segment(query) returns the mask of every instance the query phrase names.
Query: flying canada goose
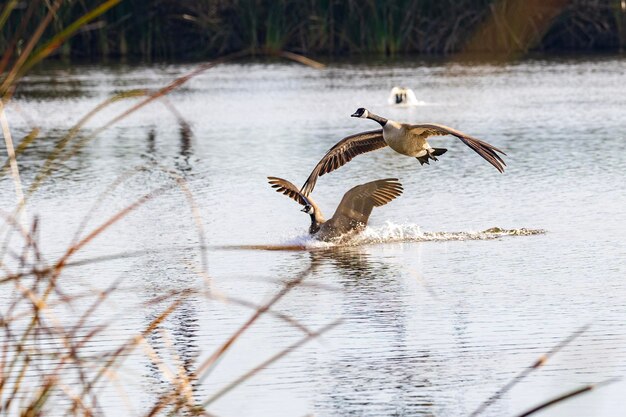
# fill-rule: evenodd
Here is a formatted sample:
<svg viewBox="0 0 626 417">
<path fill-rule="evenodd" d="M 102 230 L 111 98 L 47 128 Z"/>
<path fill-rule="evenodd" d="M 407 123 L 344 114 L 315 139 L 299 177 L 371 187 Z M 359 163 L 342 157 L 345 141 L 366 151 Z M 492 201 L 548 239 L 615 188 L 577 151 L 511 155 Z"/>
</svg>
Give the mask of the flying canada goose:
<svg viewBox="0 0 626 417">
<path fill-rule="evenodd" d="M 388 102 L 390 105 L 401 106 L 417 106 L 419 103 L 416 97 L 414 92 L 409 88 L 401 87 L 395 86 L 397 87 L 393 87 L 388 98 Z"/>
<path fill-rule="evenodd" d="M 389 146 L 395 151 L 401 154 L 417 158 L 421 165 L 429 164 L 429 160 L 438 161 L 437 157 L 445 153 L 448 149 L 442 148 L 432 148 L 427 141 L 428 137 L 451 135 L 458 138 L 496 168 L 499 172 L 504 172 L 505 163 L 496 152 L 506 155 L 503 151 L 485 142 L 467 135 L 447 126 L 436 124 L 413 124 L 401 123 L 384 118 L 374 114 L 363 108 L 359 108 L 351 117 L 367 118 L 375 121 L 381 125 L 382 129 L 364 132 L 346 137 L 333 146 L 317 164 L 307 179 L 300 191 L 305 196 L 309 196 L 315 186 L 318 177 L 335 170 L 352 160 L 355 156 Z"/>
<path fill-rule="evenodd" d="M 345 193 L 332 218 L 325 220 L 319 208 L 311 198 L 302 194 L 295 185 L 288 181 L 277 177 L 268 177 L 269 183 L 276 191 L 288 196 L 304 207 L 301 211 L 310 215 L 311 221 L 309 233 L 318 239 L 326 241 L 352 235 L 363 230 L 366 226 L 373 207 L 378 207 L 386 204 L 402 194 L 403 188 L 396 178 L 383 179 L 370 182 L 354 187 Z"/>
</svg>

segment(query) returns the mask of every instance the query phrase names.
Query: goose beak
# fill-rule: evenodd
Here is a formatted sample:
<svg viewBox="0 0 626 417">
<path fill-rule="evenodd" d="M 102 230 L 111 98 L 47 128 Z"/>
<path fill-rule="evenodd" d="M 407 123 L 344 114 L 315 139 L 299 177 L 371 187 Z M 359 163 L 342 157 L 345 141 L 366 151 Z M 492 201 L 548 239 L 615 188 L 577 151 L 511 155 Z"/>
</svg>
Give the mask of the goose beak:
<svg viewBox="0 0 626 417">
<path fill-rule="evenodd" d="M 302 212 L 306 212 L 306 207 L 300 210 Z"/>
<path fill-rule="evenodd" d="M 360 115 L 356 112 L 352 114 L 351 117 L 360 117 Z"/>
</svg>

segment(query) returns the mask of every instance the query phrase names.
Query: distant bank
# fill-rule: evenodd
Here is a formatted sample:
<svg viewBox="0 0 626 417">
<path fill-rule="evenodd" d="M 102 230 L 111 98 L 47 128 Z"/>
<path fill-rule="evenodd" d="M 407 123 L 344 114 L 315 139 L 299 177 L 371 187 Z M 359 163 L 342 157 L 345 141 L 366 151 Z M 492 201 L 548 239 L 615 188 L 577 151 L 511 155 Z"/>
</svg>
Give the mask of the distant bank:
<svg viewBox="0 0 626 417">
<path fill-rule="evenodd" d="M 94 57 L 183 58 L 188 59 L 207 58 L 242 49 L 265 50 L 284 49 L 311 55 L 402 54 L 513 53 L 533 51 L 557 52 L 570 51 L 621 51 L 626 45 L 626 0 L 205 0 L 122 0 L 119 4 L 85 27 L 59 50 L 58 54 L 75 57 Z M 21 1 L 5 21 L 0 38 L 0 50 L 6 49 L 27 13 L 33 14 L 29 24 L 34 26 L 46 14 L 45 1 L 31 8 L 29 2 Z M 52 36 L 101 2 L 94 0 L 83 0 L 64 6 L 46 35 Z"/>
</svg>

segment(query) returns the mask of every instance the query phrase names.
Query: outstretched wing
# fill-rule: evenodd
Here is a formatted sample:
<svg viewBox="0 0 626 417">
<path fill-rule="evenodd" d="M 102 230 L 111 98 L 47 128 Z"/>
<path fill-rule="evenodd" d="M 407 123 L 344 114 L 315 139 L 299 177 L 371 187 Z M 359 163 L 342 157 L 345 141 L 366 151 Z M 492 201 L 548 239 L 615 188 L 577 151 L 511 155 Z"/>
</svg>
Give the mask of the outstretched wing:
<svg viewBox="0 0 626 417">
<path fill-rule="evenodd" d="M 303 185 L 300 191 L 304 196 L 309 196 L 314 188 L 318 177 L 330 172 L 344 165 L 358 155 L 385 147 L 387 145 L 383 138 L 382 129 L 364 132 L 346 137 L 333 146 L 317 164 Z"/>
<path fill-rule="evenodd" d="M 395 178 L 388 178 L 374 181 L 354 187 L 344 194 L 342 200 L 332 218 L 334 222 L 346 225 L 366 224 L 372 211 L 373 207 L 378 207 L 386 204 L 402 194 L 403 188 L 400 182 Z"/>
<path fill-rule="evenodd" d="M 288 181 L 277 177 L 267 177 L 271 186 L 277 191 L 287 196 L 303 206 L 308 205 L 312 205 L 309 199 L 300 193 L 298 189 L 295 185 Z"/>
<path fill-rule="evenodd" d="M 504 152 L 488 143 L 472 137 L 452 128 L 443 125 L 435 124 L 419 124 L 415 125 L 411 125 L 409 129 L 410 133 L 423 139 L 433 136 L 437 136 L 452 135 L 458 138 L 501 172 L 504 172 L 504 167 L 506 164 L 503 160 L 497 153 L 498 152 L 503 155 L 507 155 Z"/>
</svg>

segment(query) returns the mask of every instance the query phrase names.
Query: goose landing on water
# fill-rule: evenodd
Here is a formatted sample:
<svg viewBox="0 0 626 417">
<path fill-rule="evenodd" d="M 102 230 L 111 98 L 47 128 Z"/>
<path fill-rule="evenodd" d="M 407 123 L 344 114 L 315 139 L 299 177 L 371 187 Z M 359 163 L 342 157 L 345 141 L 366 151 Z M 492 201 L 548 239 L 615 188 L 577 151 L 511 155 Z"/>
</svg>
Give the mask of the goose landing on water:
<svg viewBox="0 0 626 417">
<path fill-rule="evenodd" d="M 417 99 L 414 92 L 409 88 L 401 87 L 393 87 L 388 98 L 388 102 L 390 105 L 401 106 L 417 106 L 420 104 Z"/>
<path fill-rule="evenodd" d="M 505 162 L 496 152 L 506 155 L 503 151 L 485 142 L 467 135 L 447 126 L 436 124 L 410 124 L 397 122 L 378 116 L 364 108 L 359 108 L 351 117 L 367 118 L 375 121 L 381 125 L 382 129 L 364 132 L 346 137 L 333 146 L 317 164 L 307 179 L 300 191 L 305 196 L 309 196 L 315 186 L 318 177 L 330 172 L 344 165 L 358 155 L 388 146 L 398 153 L 417 158 L 421 165 L 429 164 L 431 160 L 438 161 L 437 156 L 443 155 L 448 149 L 442 148 L 432 148 L 427 141 L 428 137 L 450 135 L 455 136 L 495 167 L 500 172 L 504 172 Z"/>
<path fill-rule="evenodd" d="M 341 237 L 348 237 L 363 230 L 366 226 L 373 207 L 379 207 L 388 203 L 402 194 L 403 188 L 396 178 L 383 179 L 366 183 L 355 187 L 345 193 L 332 218 L 325 220 L 317 204 L 309 197 L 302 194 L 295 185 L 288 181 L 277 177 L 268 177 L 269 183 L 276 191 L 288 196 L 304 207 L 301 211 L 310 215 L 311 221 L 309 233 L 317 239 L 326 241 L 335 240 Z"/>
</svg>

